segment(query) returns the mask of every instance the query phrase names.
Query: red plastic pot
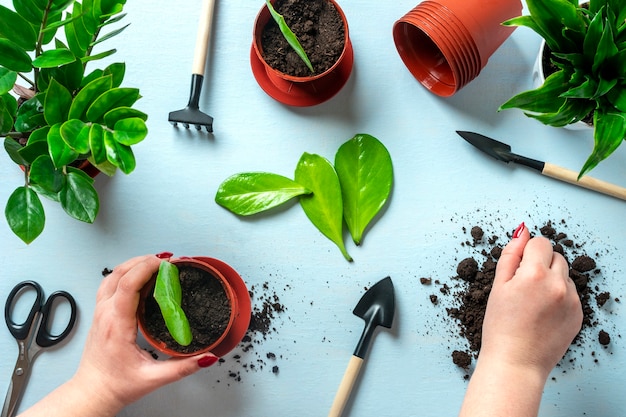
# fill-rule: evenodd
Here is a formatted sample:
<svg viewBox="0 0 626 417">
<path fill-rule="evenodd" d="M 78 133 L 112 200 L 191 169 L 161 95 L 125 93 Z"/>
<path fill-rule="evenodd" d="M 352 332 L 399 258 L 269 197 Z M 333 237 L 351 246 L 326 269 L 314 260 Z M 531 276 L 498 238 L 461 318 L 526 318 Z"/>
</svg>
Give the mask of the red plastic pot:
<svg viewBox="0 0 626 417">
<path fill-rule="evenodd" d="M 292 76 L 276 70 L 264 61 L 261 40 L 261 35 L 264 28 L 271 18 L 269 10 L 266 5 L 261 9 L 256 18 L 253 31 L 253 41 L 251 49 L 250 58 L 253 75 L 261 88 L 271 97 L 284 104 L 292 106 L 311 106 L 319 104 L 328 100 L 338 93 L 348 80 L 352 71 L 354 58 L 352 45 L 349 36 L 347 20 L 342 10 L 335 0 L 326 0 L 334 5 L 344 24 L 344 50 L 335 64 L 325 72 L 313 76 L 303 77 Z"/>
<path fill-rule="evenodd" d="M 162 341 L 154 337 L 147 329 L 145 321 L 145 305 L 147 297 L 152 297 L 156 278 L 156 273 L 142 289 L 137 312 L 138 327 L 146 340 L 155 350 L 171 357 L 180 357 L 196 355 L 209 352 L 220 357 L 231 351 L 241 341 L 248 329 L 251 317 L 251 303 L 248 290 L 244 282 L 234 269 L 222 261 L 207 257 L 182 257 L 169 261 L 178 266 L 188 266 L 200 269 L 207 272 L 221 283 L 230 302 L 231 312 L 228 324 L 222 335 L 212 344 L 194 352 L 184 353 L 171 349 Z"/>
<path fill-rule="evenodd" d="M 394 24 L 393 31 L 394 41 L 399 54 L 404 63 L 416 79 L 430 91 L 441 96 L 451 96 L 479 75 L 491 56 L 513 31 L 516 27 L 504 27 L 502 21 L 521 15 L 522 7 L 520 0 L 426 0 L 419 4 Z"/>
</svg>

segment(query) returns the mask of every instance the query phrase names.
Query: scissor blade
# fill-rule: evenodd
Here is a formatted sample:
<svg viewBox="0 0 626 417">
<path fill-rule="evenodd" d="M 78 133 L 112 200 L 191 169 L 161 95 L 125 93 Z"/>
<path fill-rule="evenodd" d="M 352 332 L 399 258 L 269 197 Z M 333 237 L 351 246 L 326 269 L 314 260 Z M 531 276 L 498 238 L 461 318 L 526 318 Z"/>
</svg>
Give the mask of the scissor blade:
<svg viewBox="0 0 626 417">
<path fill-rule="evenodd" d="M 30 359 L 28 359 L 26 355 L 19 355 L 14 369 L 5 400 L 5 402 L 0 417 L 13 417 L 16 411 L 23 394 L 30 372 Z M 24 347 L 20 344 L 20 350 Z"/>
</svg>

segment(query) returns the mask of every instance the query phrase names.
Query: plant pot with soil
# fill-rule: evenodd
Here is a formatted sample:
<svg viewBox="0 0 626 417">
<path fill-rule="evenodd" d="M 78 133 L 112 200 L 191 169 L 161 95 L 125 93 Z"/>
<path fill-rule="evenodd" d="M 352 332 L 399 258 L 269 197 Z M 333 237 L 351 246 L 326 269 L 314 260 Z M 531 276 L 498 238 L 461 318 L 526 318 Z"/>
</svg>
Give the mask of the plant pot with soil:
<svg viewBox="0 0 626 417">
<path fill-rule="evenodd" d="M 137 315 L 139 329 L 148 343 L 159 352 L 172 357 L 188 356 L 211 352 L 217 356 L 223 356 L 231 350 L 241 341 L 249 326 L 251 314 L 251 301 L 246 285 L 236 271 L 225 263 L 213 258 L 203 257 L 183 258 L 162 262 L 160 269 L 142 289 Z M 170 281 L 172 273 L 176 274 L 174 284 Z M 183 324 L 178 320 L 184 316 Z"/>
<path fill-rule="evenodd" d="M 266 6 L 262 8 L 256 18 L 253 31 L 253 40 L 250 57 L 253 74 L 261 88 L 271 97 L 284 104 L 294 106 L 310 106 L 319 104 L 332 98 L 345 84 L 349 78 L 353 67 L 353 50 L 349 35 L 347 19 L 335 0 L 270 0 L 276 15 Z M 284 23 L 298 41 L 310 62 L 310 68 L 293 48 L 287 36 L 282 33 L 283 26 L 278 26 L 276 14 L 284 18 Z"/>
<path fill-rule="evenodd" d="M 516 95 L 503 104 L 500 109 L 521 108 L 527 116 L 534 118 L 547 125 L 563 127 L 577 123 L 582 120 L 590 120 L 593 125 L 594 146 L 592 152 L 579 172 L 579 178 L 586 174 L 614 152 L 626 138 L 626 8 L 623 1 L 605 0 L 595 0 L 580 3 L 576 0 L 526 0 L 530 15 L 517 17 L 505 22 L 506 25 L 530 27 L 542 37 L 547 49 L 538 59 L 547 76 L 540 87 Z"/>
<path fill-rule="evenodd" d="M 111 38 L 121 33 L 127 26 L 114 26 L 125 16 L 122 12 L 125 0 L 93 0 L 81 3 L 70 0 L 44 0 L 32 2 L 13 2 L 15 11 L 0 5 L 0 137 L 4 138 L 4 146 L 10 157 L 24 171 L 24 185 L 17 188 L 10 196 L 5 209 L 6 219 L 11 230 L 27 244 L 41 234 L 45 225 L 45 215 L 40 196 L 59 202 L 64 211 L 73 218 L 92 224 L 99 211 L 99 196 L 93 185 L 96 174 L 101 172 L 112 176 L 118 169 L 127 174 L 134 170 L 136 163 L 131 146 L 141 142 L 147 135 L 146 114 L 132 107 L 140 97 L 139 89 L 122 87 L 126 67 L 124 63 L 113 63 L 101 69 L 92 69 L 93 62 L 111 56 L 116 50 L 103 48 Z"/>
</svg>

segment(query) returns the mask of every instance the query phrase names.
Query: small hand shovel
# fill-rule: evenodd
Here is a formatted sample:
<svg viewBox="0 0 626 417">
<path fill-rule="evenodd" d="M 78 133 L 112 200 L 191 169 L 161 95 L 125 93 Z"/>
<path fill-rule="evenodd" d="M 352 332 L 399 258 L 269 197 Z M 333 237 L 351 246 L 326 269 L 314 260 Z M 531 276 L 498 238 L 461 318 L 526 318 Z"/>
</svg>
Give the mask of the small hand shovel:
<svg viewBox="0 0 626 417">
<path fill-rule="evenodd" d="M 365 321 L 365 327 L 363 332 L 349 363 L 339 387 L 329 413 L 328 417 L 340 417 L 346 405 L 355 382 L 358 376 L 371 341 L 375 328 L 380 325 L 390 329 L 392 325 L 395 309 L 394 287 L 390 277 L 386 277 L 370 288 L 362 297 L 352 312 Z"/>
</svg>

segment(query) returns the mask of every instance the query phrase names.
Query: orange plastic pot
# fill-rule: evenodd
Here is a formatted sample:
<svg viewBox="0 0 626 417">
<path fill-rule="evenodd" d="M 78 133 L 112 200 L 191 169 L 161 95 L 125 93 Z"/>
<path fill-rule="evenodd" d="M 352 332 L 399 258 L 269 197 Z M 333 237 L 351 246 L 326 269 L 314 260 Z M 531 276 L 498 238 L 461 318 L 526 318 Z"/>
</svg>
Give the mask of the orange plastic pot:
<svg viewBox="0 0 626 417">
<path fill-rule="evenodd" d="M 141 290 L 137 314 L 138 327 L 147 342 L 157 351 L 171 357 L 179 357 L 190 356 L 210 352 L 217 356 L 223 356 L 237 346 L 244 336 L 249 326 L 251 315 L 251 303 L 248 290 L 244 282 L 236 271 L 224 262 L 213 258 L 205 257 L 180 257 L 169 261 L 178 266 L 186 266 L 201 269 L 220 282 L 228 298 L 231 310 L 229 320 L 225 330 L 215 342 L 196 351 L 185 353 L 174 350 L 149 332 L 145 319 L 146 301 L 148 297 L 153 297 L 156 273 Z M 211 321 L 211 316 L 206 318 Z"/>
<path fill-rule="evenodd" d="M 441 96 L 451 96 L 477 77 L 491 56 L 510 35 L 516 27 L 503 27 L 502 22 L 521 14 L 522 8 L 520 0 L 426 0 L 419 4 L 394 24 L 393 31 L 394 42 L 401 58 L 408 69 L 419 82 L 430 91 Z"/>
<path fill-rule="evenodd" d="M 348 80 L 352 71 L 354 59 L 352 46 L 349 35 L 347 20 L 344 13 L 335 0 L 327 0 L 335 7 L 343 22 L 345 36 L 344 41 L 344 49 L 335 64 L 325 72 L 312 76 L 302 77 L 292 76 L 278 71 L 265 62 L 263 58 L 263 50 L 261 42 L 261 36 L 265 27 L 271 18 L 269 10 L 266 5 L 261 9 L 256 18 L 253 31 L 253 41 L 250 54 L 250 58 L 253 75 L 261 88 L 271 97 L 284 104 L 292 106 L 311 106 L 323 103 L 337 94 Z"/>
</svg>

